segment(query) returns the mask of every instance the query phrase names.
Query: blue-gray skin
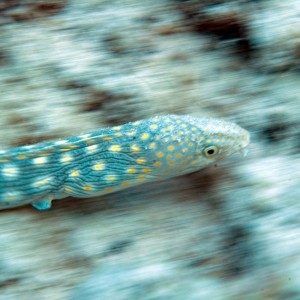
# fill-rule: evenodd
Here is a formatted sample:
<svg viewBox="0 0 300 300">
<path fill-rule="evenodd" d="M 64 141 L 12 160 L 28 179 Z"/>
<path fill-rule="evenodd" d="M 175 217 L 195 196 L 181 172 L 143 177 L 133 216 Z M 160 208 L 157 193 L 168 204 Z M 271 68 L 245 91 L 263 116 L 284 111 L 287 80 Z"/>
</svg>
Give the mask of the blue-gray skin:
<svg viewBox="0 0 300 300">
<path fill-rule="evenodd" d="M 129 123 L 119 126 L 98 130 L 84 135 L 69 137 L 63 140 L 39 143 L 34 145 L 19 147 L 0 152 L 0 209 L 32 204 L 37 209 L 42 210 L 50 208 L 52 200 L 71 196 L 83 198 L 97 196 L 113 192 L 146 182 L 160 180 L 196 171 L 213 162 L 231 154 L 245 149 L 249 143 L 249 133 L 236 124 L 214 119 L 204 119 L 188 116 L 166 115 Z"/>
</svg>

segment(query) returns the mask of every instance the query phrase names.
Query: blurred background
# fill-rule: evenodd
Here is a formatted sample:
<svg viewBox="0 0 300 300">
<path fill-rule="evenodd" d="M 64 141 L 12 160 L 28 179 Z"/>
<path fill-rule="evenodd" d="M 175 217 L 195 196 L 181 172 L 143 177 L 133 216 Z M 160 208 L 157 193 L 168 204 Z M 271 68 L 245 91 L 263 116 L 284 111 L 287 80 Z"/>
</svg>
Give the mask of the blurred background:
<svg viewBox="0 0 300 300">
<path fill-rule="evenodd" d="M 0 299 L 88 299 L 141 300 L 168 299 L 177 300 L 278 299 L 300 300 L 300 79 L 300 4 L 298 0 L 218 0 L 153 0 L 149 1 L 127 0 L 0 0 L 0 148 L 4 149 L 78 134 L 156 115 L 173 114 L 189 114 L 200 117 L 216 117 L 235 122 L 250 131 L 252 140 L 248 157 L 233 156 L 198 173 L 150 184 L 93 199 L 66 199 L 54 202 L 51 211 L 39 212 L 28 206 L 0 212 Z"/>
</svg>

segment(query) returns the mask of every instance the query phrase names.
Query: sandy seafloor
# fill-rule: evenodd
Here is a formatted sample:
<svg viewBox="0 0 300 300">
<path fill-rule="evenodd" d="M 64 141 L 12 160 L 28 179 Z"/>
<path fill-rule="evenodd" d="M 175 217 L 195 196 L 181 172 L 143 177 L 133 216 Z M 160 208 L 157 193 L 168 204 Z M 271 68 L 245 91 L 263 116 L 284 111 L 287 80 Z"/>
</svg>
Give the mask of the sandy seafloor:
<svg viewBox="0 0 300 300">
<path fill-rule="evenodd" d="M 102 127 L 111 126 L 151 116 L 171 113 L 220 118 L 236 122 L 251 132 L 252 140 L 248 157 L 233 156 L 198 173 L 142 186 L 94 199 L 66 199 L 55 202 L 49 211 L 39 212 L 28 206 L 0 212 L 0 300 L 46 299 L 183 300 L 271 299 L 294 300 L 300 299 L 300 69 L 300 4 L 298 0 L 224 1 L 110 0 L 71 0 L 67 1 L 8 0 L 0 2 L 0 132 L 1 149 L 79 134 Z"/>
</svg>

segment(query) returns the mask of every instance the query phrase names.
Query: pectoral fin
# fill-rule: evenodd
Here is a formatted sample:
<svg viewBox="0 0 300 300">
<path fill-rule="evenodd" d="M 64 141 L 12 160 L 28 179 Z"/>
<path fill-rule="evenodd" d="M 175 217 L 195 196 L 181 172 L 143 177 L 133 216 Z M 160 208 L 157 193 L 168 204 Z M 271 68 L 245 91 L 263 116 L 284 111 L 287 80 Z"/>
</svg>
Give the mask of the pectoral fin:
<svg viewBox="0 0 300 300">
<path fill-rule="evenodd" d="M 47 210 L 47 209 L 51 208 L 51 204 L 52 200 L 48 199 L 43 199 L 45 200 L 40 200 L 33 203 L 31 205 L 38 210 Z"/>
</svg>

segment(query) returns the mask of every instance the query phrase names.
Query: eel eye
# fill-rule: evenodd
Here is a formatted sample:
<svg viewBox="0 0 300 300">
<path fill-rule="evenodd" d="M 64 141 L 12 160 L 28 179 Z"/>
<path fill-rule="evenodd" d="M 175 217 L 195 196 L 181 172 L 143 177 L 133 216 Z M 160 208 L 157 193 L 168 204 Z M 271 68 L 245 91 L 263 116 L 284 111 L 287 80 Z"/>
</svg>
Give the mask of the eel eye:
<svg viewBox="0 0 300 300">
<path fill-rule="evenodd" d="M 206 147 L 204 150 L 204 152 L 206 157 L 211 157 L 217 154 L 218 152 L 218 147 L 214 146 L 208 146 L 210 147 Z"/>
</svg>

